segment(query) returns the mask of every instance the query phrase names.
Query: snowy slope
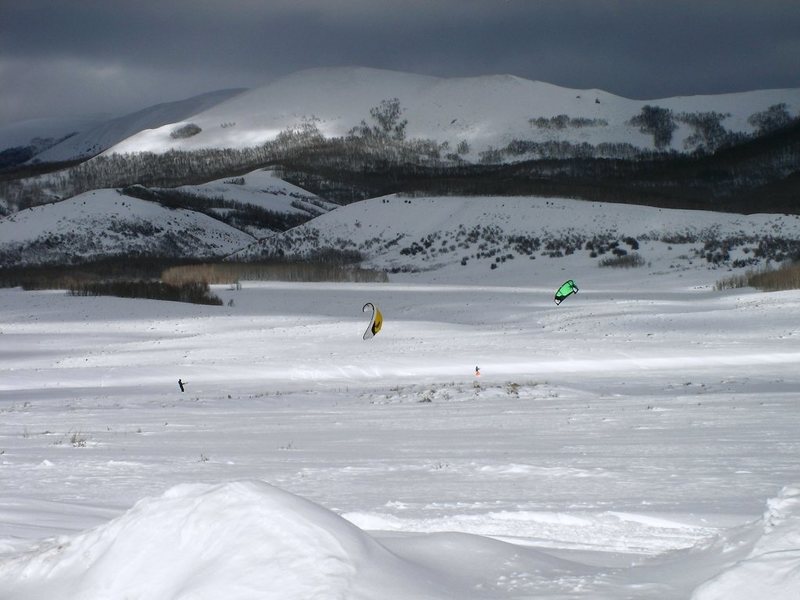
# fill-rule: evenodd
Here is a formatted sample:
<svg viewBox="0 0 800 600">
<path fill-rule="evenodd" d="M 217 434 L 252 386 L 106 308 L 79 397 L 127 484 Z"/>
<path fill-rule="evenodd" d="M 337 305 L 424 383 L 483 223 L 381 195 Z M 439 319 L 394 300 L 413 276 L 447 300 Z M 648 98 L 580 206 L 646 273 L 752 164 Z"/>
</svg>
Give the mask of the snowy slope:
<svg viewBox="0 0 800 600">
<path fill-rule="evenodd" d="M 270 170 L 260 169 L 241 176 L 221 179 L 198 185 L 190 185 L 173 188 L 178 191 L 204 198 L 221 198 L 227 201 L 256 207 L 266 210 L 282 213 L 312 217 L 321 215 L 338 207 L 338 205 L 328 202 L 305 190 L 276 177 Z"/>
<path fill-rule="evenodd" d="M 56 162 L 91 157 L 127 138 L 144 130 L 161 127 L 166 124 L 181 120 L 240 94 L 243 89 L 232 89 L 210 92 L 183 100 L 155 105 L 127 115 L 97 124 L 93 127 L 81 129 L 79 133 L 37 155 L 33 160 L 41 162 Z"/>
<path fill-rule="evenodd" d="M 207 256 L 227 254 L 254 240 L 250 235 L 202 214 L 181 209 L 170 210 L 158 204 L 122 195 L 115 190 L 94 190 L 60 202 L 27 209 L 0 220 L 0 254 L 4 266 L 31 264 L 61 264 L 108 256 L 152 255 L 171 256 Z"/>
<path fill-rule="evenodd" d="M 647 104 L 658 105 L 679 112 L 719 112 L 732 114 L 722 122 L 726 130 L 749 133 L 753 129 L 747 122 L 748 116 L 779 103 L 786 103 L 791 114 L 796 116 L 800 110 L 800 89 L 771 90 L 713 96 L 678 97 L 659 100 L 631 100 L 599 90 L 575 90 L 506 75 L 446 79 L 358 67 L 305 70 L 249 91 L 184 120 L 140 133 L 111 148 L 109 152 L 164 152 L 171 149 L 230 148 L 251 147 L 275 138 L 280 131 L 313 121 L 325 136 L 342 136 L 363 120 L 370 122 L 370 109 L 391 98 L 399 99 L 407 125 L 407 137 L 449 142 L 452 152 L 462 140 L 471 145 L 470 159 L 490 147 L 501 147 L 513 140 L 587 142 L 594 145 L 601 143 L 629 143 L 640 148 L 653 148 L 653 138 L 626 123 Z M 529 119 L 550 118 L 562 114 L 570 117 L 597 120 L 594 125 L 560 130 L 536 128 Z M 170 135 L 176 128 L 191 121 L 203 130 L 188 139 L 175 140 Z M 681 151 L 692 129 L 682 124 L 673 137 L 672 148 Z"/>
<path fill-rule="evenodd" d="M 237 255 L 249 257 L 281 252 L 302 255 L 324 248 L 359 251 L 365 256 L 367 266 L 396 271 L 429 271 L 440 281 L 478 281 L 485 276 L 490 281 L 506 277 L 501 271 L 516 273 L 558 272 L 577 264 L 597 265 L 600 260 L 614 256 L 614 243 L 628 254 L 638 253 L 653 271 L 680 270 L 715 267 L 748 266 L 763 264 L 766 258 L 777 259 L 779 255 L 756 257 L 755 251 L 765 234 L 800 245 L 800 216 L 770 215 L 743 215 L 535 197 L 407 197 L 395 195 L 349 204 L 287 232 L 257 242 Z M 708 263 L 706 252 L 721 253 L 723 245 L 728 253 L 716 263 Z"/>
</svg>

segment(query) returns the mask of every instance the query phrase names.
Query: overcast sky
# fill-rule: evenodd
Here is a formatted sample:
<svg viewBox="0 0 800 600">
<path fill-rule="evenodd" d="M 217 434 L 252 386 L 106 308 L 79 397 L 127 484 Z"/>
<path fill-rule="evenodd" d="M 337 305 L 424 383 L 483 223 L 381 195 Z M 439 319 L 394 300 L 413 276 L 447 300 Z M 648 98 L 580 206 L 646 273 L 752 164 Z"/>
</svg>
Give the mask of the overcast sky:
<svg viewBox="0 0 800 600">
<path fill-rule="evenodd" d="M 732 92 L 763 88 L 800 87 L 800 0 L 175 0 L 0 0 L 0 126 L 30 118 L 95 115 L 117 116 L 158 103 L 229 87 L 254 87 L 300 69 L 324 66 L 359 65 L 447 77 L 506 73 L 575 88 L 598 88 L 631 98 L 648 99 L 670 96 Z"/>
</svg>

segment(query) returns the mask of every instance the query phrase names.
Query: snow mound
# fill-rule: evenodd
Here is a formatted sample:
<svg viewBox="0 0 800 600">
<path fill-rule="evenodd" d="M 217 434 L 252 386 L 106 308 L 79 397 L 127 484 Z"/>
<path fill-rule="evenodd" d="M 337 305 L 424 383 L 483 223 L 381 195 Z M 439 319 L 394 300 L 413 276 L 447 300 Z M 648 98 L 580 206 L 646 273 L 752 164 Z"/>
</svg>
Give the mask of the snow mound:
<svg viewBox="0 0 800 600">
<path fill-rule="evenodd" d="M 770 500 L 763 519 L 764 532 L 748 556 L 698 588 L 692 596 L 693 600 L 750 600 L 756 598 L 768 598 L 772 600 L 793 600 L 800 596 L 800 486 L 795 485 L 784 488 L 777 498 Z"/>
<path fill-rule="evenodd" d="M 158 600 L 177 599 L 278 599 L 429 598 L 446 597 L 445 587 L 425 582 L 431 578 L 425 569 L 397 557 L 355 526 L 335 514 L 311 502 L 261 482 L 251 481 L 215 485 L 187 484 L 176 486 L 160 497 L 142 500 L 126 513 L 103 526 L 72 537 L 61 537 L 22 555 L 0 562 L 0 596 L 5 600 L 88 599 L 115 598 Z"/>
</svg>

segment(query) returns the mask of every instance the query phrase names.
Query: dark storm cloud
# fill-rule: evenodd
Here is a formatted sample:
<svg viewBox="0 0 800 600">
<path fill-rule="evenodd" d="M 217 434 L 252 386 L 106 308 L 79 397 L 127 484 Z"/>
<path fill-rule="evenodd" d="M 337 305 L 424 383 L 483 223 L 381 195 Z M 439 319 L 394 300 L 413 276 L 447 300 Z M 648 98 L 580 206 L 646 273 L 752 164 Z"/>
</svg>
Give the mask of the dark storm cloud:
<svg viewBox="0 0 800 600">
<path fill-rule="evenodd" d="M 0 5 L 0 125 L 30 117 L 130 111 L 152 104 L 226 87 L 254 86 L 303 68 L 338 65 L 361 65 L 443 76 L 507 73 L 576 88 L 601 88 L 627 97 L 646 98 L 778 87 L 800 87 L 800 4 L 795 0 L 761 2 L 658 0 L 188 0 L 122 2 L 113 0 L 30 0 Z"/>
</svg>

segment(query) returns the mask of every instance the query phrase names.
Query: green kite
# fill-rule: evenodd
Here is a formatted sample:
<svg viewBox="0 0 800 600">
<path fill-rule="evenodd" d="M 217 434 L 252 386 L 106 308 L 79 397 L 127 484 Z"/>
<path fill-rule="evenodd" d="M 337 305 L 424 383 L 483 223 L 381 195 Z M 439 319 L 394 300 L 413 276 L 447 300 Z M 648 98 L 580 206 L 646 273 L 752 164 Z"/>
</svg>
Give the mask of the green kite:
<svg viewBox="0 0 800 600">
<path fill-rule="evenodd" d="M 554 299 L 557 306 L 565 299 L 569 296 L 578 292 L 579 290 L 577 286 L 573 280 L 568 280 L 556 291 Z"/>
</svg>

